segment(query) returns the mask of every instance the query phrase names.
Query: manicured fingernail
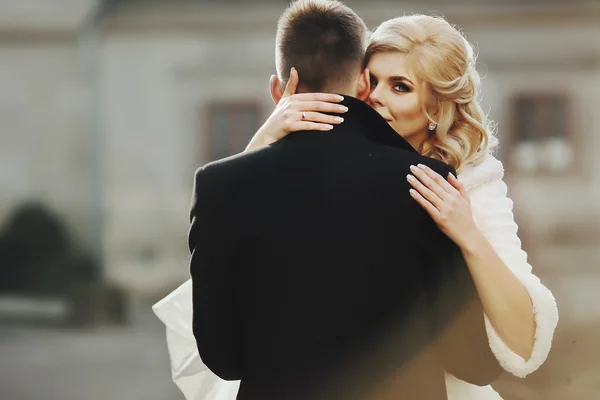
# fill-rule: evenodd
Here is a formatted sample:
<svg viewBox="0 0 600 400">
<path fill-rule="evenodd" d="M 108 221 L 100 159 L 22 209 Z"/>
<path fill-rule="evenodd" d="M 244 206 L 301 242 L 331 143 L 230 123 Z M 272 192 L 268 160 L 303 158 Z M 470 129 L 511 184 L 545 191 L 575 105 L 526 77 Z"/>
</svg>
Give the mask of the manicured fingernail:
<svg viewBox="0 0 600 400">
<path fill-rule="evenodd" d="M 420 168 L 425 168 L 426 166 L 422 164 L 421 164 L 416 165 Z"/>
<path fill-rule="evenodd" d="M 344 118 L 340 117 L 335 117 L 335 119 L 334 117 L 335 121 L 340 123 L 344 121 Z"/>
<path fill-rule="evenodd" d="M 407 175 L 407 180 L 409 180 L 409 181 L 415 178 L 410 174 Z"/>
<path fill-rule="evenodd" d="M 417 169 L 418 168 L 413 165 L 410 166 L 411 171 L 416 171 Z"/>
<path fill-rule="evenodd" d="M 347 112 L 348 110 L 348 108 L 344 106 L 341 106 L 340 105 L 339 110 L 343 112 Z"/>
<path fill-rule="evenodd" d="M 410 189 L 409 192 L 413 197 L 416 197 L 416 190 L 412 189 Z"/>
<path fill-rule="evenodd" d="M 331 130 L 333 129 L 333 125 L 327 125 L 322 128 L 322 129 L 326 131 Z"/>
<path fill-rule="evenodd" d="M 342 101 L 344 100 L 344 97 L 339 95 L 337 95 L 336 98 L 337 100 Z"/>
<path fill-rule="evenodd" d="M 290 73 L 291 73 L 296 69 L 294 67 L 291 67 Z"/>
</svg>

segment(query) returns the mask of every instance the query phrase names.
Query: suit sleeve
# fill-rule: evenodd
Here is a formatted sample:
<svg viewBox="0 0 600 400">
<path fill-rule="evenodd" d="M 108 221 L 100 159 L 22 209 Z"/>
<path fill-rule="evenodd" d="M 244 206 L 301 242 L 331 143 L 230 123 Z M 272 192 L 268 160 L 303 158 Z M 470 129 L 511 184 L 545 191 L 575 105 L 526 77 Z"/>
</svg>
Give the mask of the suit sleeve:
<svg viewBox="0 0 600 400">
<path fill-rule="evenodd" d="M 504 371 L 491 351 L 488 341 L 483 309 L 470 273 L 458 246 L 439 230 L 439 236 L 436 242 L 437 250 L 432 253 L 430 264 L 431 268 L 426 283 L 431 320 L 432 333 L 435 340 L 435 350 L 446 371 L 460 379 L 475 385 L 482 386 L 487 385 L 494 381 Z"/>
<path fill-rule="evenodd" d="M 243 352 L 241 340 L 241 322 L 238 304 L 238 289 L 235 278 L 236 261 L 235 240 L 226 211 L 224 197 L 218 192 L 216 184 L 212 186 L 207 171 L 199 170 L 196 174 L 190 214 L 191 224 L 188 237 L 191 260 L 190 269 L 192 281 L 192 298 L 193 310 L 192 327 L 201 359 L 211 371 L 221 378 L 227 380 L 241 380 L 243 361 Z"/>
</svg>

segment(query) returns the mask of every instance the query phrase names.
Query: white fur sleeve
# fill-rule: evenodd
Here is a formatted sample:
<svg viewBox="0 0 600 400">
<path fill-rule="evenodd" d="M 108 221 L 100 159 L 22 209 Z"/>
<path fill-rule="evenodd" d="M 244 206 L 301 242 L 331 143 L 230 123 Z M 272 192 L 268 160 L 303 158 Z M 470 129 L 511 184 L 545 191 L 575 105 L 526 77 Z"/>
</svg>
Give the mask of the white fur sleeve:
<svg viewBox="0 0 600 400">
<path fill-rule="evenodd" d="M 192 329 L 192 282 L 188 280 L 152 307 L 155 314 L 166 325 L 166 338 L 171 366 L 172 379 L 182 392 L 186 400 L 235 400 L 239 386 L 239 381 L 227 381 L 223 380 L 213 373 L 202 361 L 199 355 Z"/>
<path fill-rule="evenodd" d="M 523 284 L 528 292 L 532 301 L 535 316 L 536 328 L 534 345 L 531 357 L 527 360 L 512 351 L 501 339 L 485 315 L 485 322 L 491 349 L 504 369 L 517 377 L 524 377 L 538 369 L 545 361 L 550 350 L 555 329 L 558 322 L 558 311 L 555 299 L 551 293 L 532 272 L 532 267 L 527 261 L 527 253 L 521 249 L 521 242 L 517 234 L 518 227 L 514 220 L 512 200 L 507 197 L 507 187 L 502 179 L 494 179 L 468 192 L 470 197 L 475 222 L 503 261 Z"/>
</svg>

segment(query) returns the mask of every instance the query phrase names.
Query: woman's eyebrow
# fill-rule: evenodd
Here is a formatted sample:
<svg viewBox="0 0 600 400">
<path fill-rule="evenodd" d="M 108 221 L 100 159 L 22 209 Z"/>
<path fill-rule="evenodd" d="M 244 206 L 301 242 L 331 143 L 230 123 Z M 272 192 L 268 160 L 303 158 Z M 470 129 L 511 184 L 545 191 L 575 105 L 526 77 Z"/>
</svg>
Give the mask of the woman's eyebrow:
<svg viewBox="0 0 600 400">
<path fill-rule="evenodd" d="M 389 79 L 389 81 L 394 81 L 392 82 L 401 81 L 406 81 L 410 83 L 411 85 L 415 86 L 415 85 L 411 80 L 406 77 L 402 76 L 391 76 Z"/>
</svg>

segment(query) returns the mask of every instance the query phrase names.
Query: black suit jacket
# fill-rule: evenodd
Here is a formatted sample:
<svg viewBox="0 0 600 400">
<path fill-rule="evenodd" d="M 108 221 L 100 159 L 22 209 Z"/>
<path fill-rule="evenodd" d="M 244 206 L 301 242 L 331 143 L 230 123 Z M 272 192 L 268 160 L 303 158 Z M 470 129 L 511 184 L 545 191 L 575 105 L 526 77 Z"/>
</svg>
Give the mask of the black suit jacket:
<svg viewBox="0 0 600 400">
<path fill-rule="evenodd" d="M 225 380 L 242 380 L 237 399 L 247 400 L 369 399 L 446 399 L 444 370 L 478 386 L 488 384 L 502 372 L 488 345 L 481 305 L 459 249 L 435 225 L 433 221 L 410 195 L 406 177 L 412 164 L 423 163 L 445 176 L 454 169 L 440 162 L 420 155 L 365 103 L 347 96 L 343 103 L 350 108 L 343 123 L 329 132 L 297 132 L 266 148 L 207 164 L 196 172 L 189 237 L 194 312 L 193 327 L 201 359 L 215 373 Z"/>
</svg>

